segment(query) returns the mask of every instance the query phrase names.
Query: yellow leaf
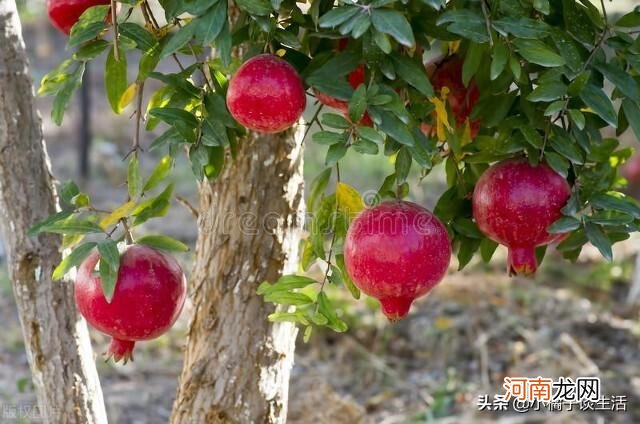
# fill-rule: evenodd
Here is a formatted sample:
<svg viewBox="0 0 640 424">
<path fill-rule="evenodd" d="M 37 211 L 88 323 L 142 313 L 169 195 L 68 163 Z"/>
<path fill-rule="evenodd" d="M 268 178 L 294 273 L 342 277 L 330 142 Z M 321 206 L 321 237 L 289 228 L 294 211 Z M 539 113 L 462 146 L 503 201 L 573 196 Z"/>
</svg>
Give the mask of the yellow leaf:
<svg viewBox="0 0 640 424">
<path fill-rule="evenodd" d="M 114 224 L 124 217 L 135 207 L 136 203 L 134 201 L 130 201 L 125 203 L 117 208 L 109 215 L 102 219 L 99 225 L 104 229 Z"/>
<path fill-rule="evenodd" d="M 435 106 L 436 124 L 436 131 L 437 137 L 439 141 L 445 141 L 447 136 L 445 129 L 451 130 L 452 128 L 449 122 L 448 117 L 446 106 L 446 98 L 449 92 L 447 87 L 442 87 L 441 98 L 433 97 L 429 99 Z"/>
<path fill-rule="evenodd" d="M 360 194 L 356 189 L 349 185 L 341 182 L 338 182 L 336 189 L 336 197 L 339 211 L 346 214 L 350 219 L 354 217 L 364 208 L 364 203 Z"/>
<path fill-rule="evenodd" d="M 136 95 L 138 86 L 136 82 L 134 82 L 126 89 L 119 100 L 118 105 L 119 110 L 122 110 L 128 106 L 132 101 Z"/>
<path fill-rule="evenodd" d="M 456 40 L 458 41 L 452 41 L 448 43 L 449 55 L 452 55 L 458 52 L 461 42 L 461 40 Z"/>
</svg>

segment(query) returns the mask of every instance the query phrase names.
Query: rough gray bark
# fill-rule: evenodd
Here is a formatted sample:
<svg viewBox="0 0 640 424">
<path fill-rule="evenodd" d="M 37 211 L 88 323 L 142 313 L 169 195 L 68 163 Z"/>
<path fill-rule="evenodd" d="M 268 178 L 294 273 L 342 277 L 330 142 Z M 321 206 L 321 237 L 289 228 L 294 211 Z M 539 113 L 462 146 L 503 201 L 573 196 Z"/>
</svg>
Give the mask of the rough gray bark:
<svg viewBox="0 0 640 424">
<path fill-rule="evenodd" d="M 199 236 L 196 249 L 196 262 L 192 278 L 193 297 L 195 313 L 191 324 L 182 375 L 171 423 L 282 423 L 286 421 L 289 376 L 292 365 L 296 328 L 288 323 L 274 324 L 267 321 L 267 315 L 273 311 L 273 306 L 264 303 L 256 293 L 257 286 L 264 280 L 275 281 L 281 274 L 296 272 L 303 208 L 302 147 L 300 137 L 296 139 L 290 132 L 271 136 L 254 136 L 242 145 L 234 162 L 228 164 L 222 176 L 215 183 L 203 183 L 200 188 Z"/>
<path fill-rule="evenodd" d="M 21 28 L 14 0 L 0 0 L 0 228 L 5 242 L 11 279 L 41 415 L 46 423 L 107 423 L 105 410 L 86 325 L 75 309 L 71 283 L 53 282 L 50 277 L 53 269 L 60 260 L 60 238 L 48 234 L 31 239 L 25 235 L 31 226 L 55 211 L 55 194 L 42 135 L 41 122 L 35 107 L 34 95 L 21 33 Z"/>
</svg>

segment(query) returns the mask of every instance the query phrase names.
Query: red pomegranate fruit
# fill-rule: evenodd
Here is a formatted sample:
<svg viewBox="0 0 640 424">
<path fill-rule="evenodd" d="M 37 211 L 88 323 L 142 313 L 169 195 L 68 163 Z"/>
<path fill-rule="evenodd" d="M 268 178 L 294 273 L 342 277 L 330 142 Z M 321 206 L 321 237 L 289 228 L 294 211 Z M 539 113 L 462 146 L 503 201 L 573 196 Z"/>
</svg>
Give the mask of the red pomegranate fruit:
<svg viewBox="0 0 640 424">
<path fill-rule="evenodd" d="M 449 92 L 447 96 L 447 101 L 454 116 L 457 126 L 462 126 L 470 115 L 479 98 L 479 90 L 477 85 L 472 79 L 469 83 L 469 87 L 465 87 L 462 77 L 463 59 L 456 55 L 452 55 L 437 63 L 427 66 L 427 71 L 437 96 L 439 96 L 443 88 L 448 88 Z M 479 131 L 480 125 L 480 120 L 472 120 L 470 124 L 472 138 L 476 137 Z M 425 128 L 431 129 L 428 125 Z"/>
<path fill-rule="evenodd" d="M 85 11 L 91 7 L 99 5 L 106 5 L 110 4 L 110 0 L 47 0 L 46 5 L 49 17 L 52 24 L 64 34 L 69 35 L 71 29 Z"/>
<path fill-rule="evenodd" d="M 413 301 L 417 298 L 426 294 L 441 281 L 447 270 L 451 256 L 451 246 L 446 228 L 430 211 L 414 203 L 403 201 L 389 201 L 364 210 L 354 219 L 348 231 L 344 246 L 344 258 L 347 272 L 356 285 L 366 294 L 380 300 L 382 311 L 390 321 L 394 321 L 404 318 L 407 314 Z"/>
<path fill-rule="evenodd" d="M 173 257 L 152 248 L 140 245 L 130 245 L 121 256 L 120 266 L 113 296 L 109 303 L 102 292 L 101 278 L 93 271 L 100 257 L 97 251 L 93 253 L 79 267 L 75 283 L 75 301 L 80 312 L 93 327 L 112 337 L 107 354 L 113 357 L 116 362 L 123 358 L 125 363 L 132 358 L 135 341 L 153 339 L 164 333 L 174 324 L 180 313 L 186 297 L 186 280 L 182 270 L 178 263 Z"/>
<path fill-rule="evenodd" d="M 276 56 L 268 54 L 263 54 L 251 58 L 241 66 L 231 80 L 227 91 L 227 106 L 233 117 L 242 125 L 252 130 L 265 133 L 275 133 L 283 131 L 289 128 L 298 120 L 305 110 L 306 102 L 306 94 L 301 78 L 295 69 L 286 61 Z"/>
<path fill-rule="evenodd" d="M 548 244 L 563 238 L 565 234 L 549 234 L 546 229 L 562 216 L 561 210 L 570 197 L 571 189 L 567 181 L 545 164 L 533 166 L 525 159 L 511 159 L 495 164 L 485 171 L 478 181 L 473 194 L 473 216 L 480 230 L 489 238 L 508 247 L 508 269 L 510 275 L 533 275 L 538 267 L 535 252 L 536 247 Z"/>
</svg>

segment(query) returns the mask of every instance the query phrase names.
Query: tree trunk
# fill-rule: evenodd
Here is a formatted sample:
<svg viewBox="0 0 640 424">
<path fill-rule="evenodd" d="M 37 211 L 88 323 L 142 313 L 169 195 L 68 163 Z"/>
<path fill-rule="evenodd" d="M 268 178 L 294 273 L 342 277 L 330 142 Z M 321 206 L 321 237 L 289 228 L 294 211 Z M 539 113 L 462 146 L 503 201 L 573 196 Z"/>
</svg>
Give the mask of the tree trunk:
<svg viewBox="0 0 640 424">
<path fill-rule="evenodd" d="M 60 237 L 48 235 L 31 238 L 25 236 L 28 228 L 55 211 L 55 197 L 46 150 L 43 142 L 41 124 L 37 111 L 15 2 L 11 0 L 0 0 L 0 226 L 7 251 L 9 270 L 41 415 L 47 423 L 106 423 L 106 415 L 86 325 L 77 313 L 73 299 L 73 286 L 69 283 L 52 281 L 50 277 L 53 269 L 60 260 Z"/>
<path fill-rule="evenodd" d="M 269 323 L 266 316 L 274 311 L 273 306 L 265 303 L 256 293 L 257 286 L 264 280 L 275 281 L 281 274 L 296 272 L 303 211 L 302 143 L 290 132 L 274 135 L 254 135 L 242 144 L 237 155 L 216 182 L 200 185 L 200 210 L 196 262 L 192 278 L 194 316 L 190 328 L 183 371 L 171 423 L 282 423 L 286 421 L 288 385 L 297 330 L 291 323 Z"/>
</svg>

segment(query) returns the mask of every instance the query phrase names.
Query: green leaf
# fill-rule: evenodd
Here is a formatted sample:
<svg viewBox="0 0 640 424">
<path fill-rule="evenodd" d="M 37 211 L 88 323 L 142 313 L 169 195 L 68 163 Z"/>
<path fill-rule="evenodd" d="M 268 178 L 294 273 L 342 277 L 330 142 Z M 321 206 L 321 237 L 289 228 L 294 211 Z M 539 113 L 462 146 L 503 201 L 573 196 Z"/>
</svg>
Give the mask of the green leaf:
<svg viewBox="0 0 640 424">
<path fill-rule="evenodd" d="M 636 9 L 622 16 L 615 24 L 615 26 L 622 27 L 631 28 L 640 26 L 640 10 Z"/>
<path fill-rule="evenodd" d="M 160 160 L 154 169 L 149 177 L 144 184 L 142 192 L 147 192 L 151 190 L 157 186 L 157 184 L 164 180 L 169 173 L 172 165 L 172 160 L 170 156 L 163 156 Z"/>
<path fill-rule="evenodd" d="M 327 168 L 313 179 L 310 185 L 309 194 L 307 205 L 309 211 L 313 212 L 316 207 L 317 201 L 323 194 L 328 184 L 332 172 L 332 168 Z"/>
<path fill-rule="evenodd" d="M 534 8 L 540 12 L 546 15 L 550 14 L 550 7 L 549 0 L 534 0 L 533 3 Z"/>
<path fill-rule="evenodd" d="M 251 15 L 256 16 L 268 16 L 273 10 L 269 1 L 267 0 L 236 0 L 236 4 L 242 9 L 246 11 Z"/>
<path fill-rule="evenodd" d="M 140 60 L 137 81 L 143 82 L 149 75 L 156 67 L 160 59 L 159 55 L 160 53 L 160 44 L 157 45 L 144 53 Z"/>
<path fill-rule="evenodd" d="M 340 143 L 344 144 L 346 141 L 346 137 L 344 133 L 337 133 L 329 131 L 319 131 L 313 134 L 312 138 L 314 142 L 323 145 L 331 145 L 335 144 Z"/>
<path fill-rule="evenodd" d="M 624 99 L 622 102 L 622 108 L 626 117 L 638 140 L 640 140 L 640 108 L 638 104 L 628 99 Z"/>
<path fill-rule="evenodd" d="M 351 123 L 346 119 L 342 116 L 334 113 L 324 113 L 321 120 L 323 124 L 329 127 L 339 129 L 347 129 L 351 127 Z"/>
<path fill-rule="evenodd" d="M 61 234 L 78 234 L 99 233 L 103 233 L 103 229 L 97 224 L 95 222 L 73 216 L 71 216 L 64 220 L 59 220 L 52 222 L 47 225 L 40 228 L 39 232 L 47 232 Z"/>
<path fill-rule="evenodd" d="M 173 190 L 173 184 L 169 184 L 160 194 L 155 197 L 148 199 L 141 203 L 132 211 L 131 215 L 135 217 L 133 224 L 135 226 L 139 225 L 151 218 L 165 216 L 170 206 L 170 201 Z"/>
<path fill-rule="evenodd" d="M 462 80 L 464 85 L 468 86 L 472 78 L 478 71 L 480 66 L 485 59 L 485 55 L 486 51 L 483 45 L 476 43 L 470 43 L 469 47 L 467 51 L 463 65 L 462 72 Z"/>
<path fill-rule="evenodd" d="M 580 93 L 580 97 L 585 103 L 589 107 L 608 124 L 615 128 L 617 127 L 617 117 L 616 112 L 609 97 L 605 94 L 603 90 L 589 83 Z"/>
<path fill-rule="evenodd" d="M 108 303 L 110 303 L 114 293 L 118 277 L 118 272 L 120 265 L 120 255 L 115 241 L 111 239 L 107 239 L 97 244 L 100 255 L 99 270 L 103 293 Z"/>
<path fill-rule="evenodd" d="M 412 162 L 412 158 L 407 148 L 401 148 L 398 153 L 396 157 L 395 164 L 395 168 L 396 180 L 399 185 L 405 182 L 408 176 L 411 166 Z"/>
<path fill-rule="evenodd" d="M 52 225 L 57 222 L 64 220 L 70 216 L 74 212 L 70 211 L 60 211 L 50 216 L 34 225 L 28 230 L 27 235 L 31 237 L 39 234 L 42 232 L 46 232 L 45 228 Z"/>
<path fill-rule="evenodd" d="M 600 252 L 605 259 L 610 262 L 612 261 L 613 257 L 611 242 L 607 235 L 602 231 L 600 227 L 590 223 L 585 224 L 585 231 L 588 239 Z"/>
<path fill-rule="evenodd" d="M 360 84 L 354 93 L 350 101 L 349 100 L 348 110 L 349 116 L 353 122 L 359 122 L 362 118 L 367 108 L 367 93 L 365 84 Z"/>
<path fill-rule="evenodd" d="M 170 36 L 169 40 L 164 46 L 160 54 L 161 59 L 166 57 L 174 53 L 178 50 L 185 46 L 192 38 L 197 27 L 197 26 L 192 23 L 189 23 Z"/>
<path fill-rule="evenodd" d="M 189 247 L 185 244 L 171 237 L 164 235 L 147 235 L 136 239 L 136 244 L 141 244 L 152 247 L 158 249 L 169 251 L 178 252 L 185 252 L 189 251 Z"/>
<path fill-rule="evenodd" d="M 490 261 L 498 246 L 498 243 L 494 242 L 494 241 L 484 237 L 480 244 L 480 252 L 482 260 L 486 263 Z"/>
<path fill-rule="evenodd" d="M 327 318 L 328 322 L 328 326 L 332 329 L 337 332 L 345 332 L 348 328 L 345 322 L 338 318 L 334 308 L 326 294 L 322 290 L 318 295 L 317 299 L 318 307 L 319 312 Z"/>
<path fill-rule="evenodd" d="M 83 262 L 97 244 L 96 242 L 86 242 L 73 249 L 70 254 L 63 259 L 54 270 L 52 276 L 52 280 L 59 280 L 63 278 L 71 268 L 78 266 Z"/>
<path fill-rule="evenodd" d="M 195 142 L 196 137 L 195 130 L 199 125 L 198 121 L 193 114 L 183 109 L 168 107 L 163 108 L 155 108 L 149 111 L 150 115 L 159 119 L 175 128 L 188 142 Z"/>
<path fill-rule="evenodd" d="M 637 102 L 640 100 L 640 94 L 638 89 L 638 85 L 632 76 L 612 63 L 597 63 L 593 66 L 610 81 L 627 97 Z"/>
<path fill-rule="evenodd" d="M 591 71 L 588 70 L 581 73 L 575 78 L 570 82 L 568 89 L 568 94 L 573 97 L 579 95 L 589 81 L 591 77 Z"/>
<path fill-rule="evenodd" d="M 74 92 L 81 86 L 84 72 L 85 70 L 85 62 L 80 62 L 72 74 L 65 74 L 64 82 L 60 89 L 57 91 L 53 102 L 51 114 L 52 119 L 56 125 L 61 125 L 63 121 L 64 113 Z"/>
<path fill-rule="evenodd" d="M 142 179 L 140 172 L 138 159 L 137 154 L 133 153 L 129 161 L 127 176 L 127 186 L 129 195 L 131 199 L 135 198 L 141 193 Z"/>
<path fill-rule="evenodd" d="M 434 97 L 434 90 L 425 72 L 424 66 L 420 65 L 406 56 L 402 55 L 403 56 L 391 56 L 396 71 L 399 76 L 410 85 L 417 89 L 422 95 L 429 97 Z"/>
<path fill-rule="evenodd" d="M 401 44 L 407 47 L 413 47 L 415 44 L 415 40 L 411 26 L 404 15 L 398 11 L 389 9 L 373 9 L 371 12 L 371 17 L 373 25 L 379 32 L 388 34 L 394 38 Z"/>
<path fill-rule="evenodd" d="M 362 138 L 371 141 L 375 143 L 380 143 L 380 144 L 384 142 L 384 136 L 374 129 L 370 127 L 362 126 L 356 128 L 357 134 Z"/>
<path fill-rule="evenodd" d="M 583 130 L 585 128 L 586 122 L 585 116 L 583 114 L 580 110 L 576 109 L 570 109 L 568 112 L 572 122 L 574 123 L 579 130 Z"/>
<path fill-rule="evenodd" d="M 334 28 L 349 20 L 357 14 L 359 10 L 357 7 L 350 7 L 340 7 L 334 8 L 330 10 L 326 13 L 319 19 L 318 23 L 321 28 Z"/>
<path fill-rule="evenodd" d="M 219 0 L 205 15 L 198 17 L 194 24 L 196 26 L 195 35 L 197 41 L 205 45 L 210 45 L 218 36 L 222 30 L 227 20 L 227 2 L 223 0 Z"/>
<path fill-rule="evenodd" d="M 329 147 L 325 161 L 325 165 L 330 167 L 334 165 L 341 159 L 344 157 L 348 149 L 346 145 L 342 144 L 334 144 Z"/>
<path fill-rule="evenodd" d="M 301 289 L 313 284 L 317 284 L 318 282 L 310 277 L 295 275 L 291 275 L 285 275 L 279 278 L 275 283 L 271 284 L 266 281 L 260 284 L 257 290 L 257 295 L 268 295 L 279 291 L 283 291 L 287 292 L 292 290 Z"/>
<path fill-rule="evenodd" d="M 107 26 L 105 19 L 110 6 L 106 5 L 100 5 L 98 6 L 90 7 L 84 11 L 72 28 L 70 34 L 69 39 L 67 44 L 69 48 L 75 47 L 86 42 L 96 38 Z"/>
<path fill-rule="evenodd" d="M 569 161 L 565 159 L 557 153 L 547 151 L 544 155 L 545 159 L 547 163 L 550 167 L 561 175 L 566 178 L 568 175 L 568 170 L 571 165 Z"/>
<path fill-rule="evenodd" d="M 379 126 L 379 129 L 400 143 L 408 146 L 412 146 L 415 144 L 415 140 L 405 124 L 393 115 L 388 113 L 382 113 L 382 120 Z"/>
<path fill-rule="evenodd" d="M 490 70 L 490 78 L 493 82 L 504 70 L 508 61 L 509 57 L 509 51 L 507 46 L 503 43 L 497 43 L 492 52 L 492 60 Z"/>
<path fill-rule="evenodd" d="M 581 227 L 581 223 L 577 218 L 563 216 L 552 224 L 546 231 L 552 234 L 558 234 L 570 232 L 576 230 Z"/>
<path fill-rule="evenodd" d="M 544 141 L 542 136 L 540 135 L 538 131 L 529 126 L 525 125 L 520 128 L 520 130 L 528 143 L 530 143 L 534 148 L 542 149 L 544 145 Z"/>
<path fill-rule="evenodd" d="M 636 220 L 640 218 L 640 206 L 632 199 L 625 197 L 618 197 L 608 194 L 601 194 L 590 199 L 590 203 L 595 207 L 604 210 L 613 210 L 626 213 L 633 216 Z"/>
<path fill-rule="evenodd" d="M 545 81 L 537 87 L 527 96 L 527 100 L 534 102 L 548 102 L 559 99 L 567 94 L 567 86 L 560 81 Z"/>
<path fill-rule="evenodd" d="M 152 48 L 158 44 L 154 36 L 142 26 L 138 24 L 130 22 L 121 22 L 118 26 L 120 35 L 132 40 L 136 43 L 137 48 L 145 52 L 149 51 Z"/>
<path fill-rule="evenodd" d="M 566 62 L 564 58 L 553 51 L 550 47 L 538 40 L 515 39 L 514 44 L 520 55 L 530 62 L 545 67 L 556 67 L 564 65 Z"/>
<path fill-rule="evenodd" d="M 76 51 L 72 57 L 75 61 L 88 61 L 94 59 L 107 49 L 110 45 L 110 43 L 102 39 L 98 39 L 86 44 Z"/>
<path fill-rule="evenodd" d="M 360 299 L 361 293 L 359 288 L 355 286 L 352 280 L 346 271 L 346 268 L 344 260 L 344 255 L 338 253 L 335 258 L 337 266 L 342 275 L 342 279 L 345 286 L 349 291 L 354 299 Z"/>
<path fill-rule="evenodd" d="M 120 107 L 120 100 L 123 94 L 126 90 L 128 86 L 127 79 L 127 62 L 125 53 L 121 50 L 119 52 L 119 60 L 116 60 L 114 54 L 114 47 L 109 52 L 106 62 L 104 80 L 107 97 L 112 108 L 116 114 L 120 114 L 122 111 Z"/>
<path fill-rule="evenodd" d="M 494 28 L 503 35 L 510 34 L 521 39 L 542 39 L 550 34 L 550 26 L 541 21 L 522 17 L 518 18 L 512 17 L 505 17 L 492 22 Z"/>
<path fill-rule="evenodd" d="M 282 291 L 274 291 L 264 296 L 264 300 L 268 302 L 285 305 L 302 306 L 312 304 L 313 300 L 308 296 L 302 293 Z"/>
</svg>

